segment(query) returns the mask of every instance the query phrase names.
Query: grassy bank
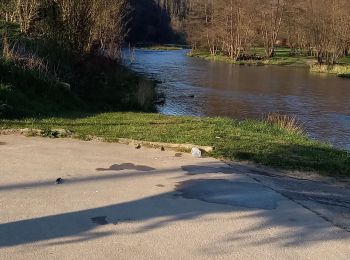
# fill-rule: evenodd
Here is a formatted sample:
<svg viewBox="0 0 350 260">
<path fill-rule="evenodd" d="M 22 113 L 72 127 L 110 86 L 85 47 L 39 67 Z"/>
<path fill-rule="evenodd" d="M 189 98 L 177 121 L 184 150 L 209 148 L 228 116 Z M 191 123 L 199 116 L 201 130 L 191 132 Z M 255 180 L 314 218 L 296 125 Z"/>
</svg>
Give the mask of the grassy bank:
<svg viewBox="0 0 350 260">
<path fill-rule="evenodd" d="M 77 138 L 88 139 L 92 136 L 99 137 L 111 142 L 124 138 L 157 142 L 178 143 L 191 143 L 204 146 L 212 146 L 216 148 L 212 155 L 219 158 L 245 160 L 283 169 L 318 171 L 330 175 L 335 174 L 350 175 L 350 155 L 346 152 L 335 149 L 328 145 L 310 140 L 292 125 L 260 121 L 238 121 L 221 118 L 206 118 L 172 117 L 155 114 L 123 112 L 104 113 L 111 111 L 154 111 L 154 83 L 115 62 L 92 53 L 83 55 L 74 53 L 52 41 L 21 34 L 16 24 L 0 23 L 0 105 L 0 129 L 41 129 L 45 135 L 51 136 L 53 129 L 67 129 Z M 285 51 L 280 52 L 280 59 L 275 62 L 281 62 Z M 298 63 L 286 58 L 283 63 Z"/>
<path fill-rule="evenodd" d="M 107 113 L 91 116 L 87 116 L 59 118 L 11 120 L 0 120 L 0 128 L 7 129 L 29 128 L 40 129 L 47 131 L 51 129 L 63 128 L 69 130 L 78 138 L 87 139 L 91 136 L 100 137 L 109 142 L 113 142 L 120 138 L 128 138 L 156 142 L 179 143 L 191 143 L 206 146 L 212 146 L 216 148 L 212 156 L 220 158 L 252 161 L 264 165 L 285 169 L 315 171 L 325 174 L 334 175 L 340 174 L 350 176 L 350 156 L 347 152 L 335 149 L 328 145 L 308 139 L 305 135 L 297 131 L 289 130 L 275 124 L 259 121 L 246 120 L 241 122 L 223 118 L 207 118 L 173 117 L 156 114 L 134 113 Z"/>
<path fill-rule="evenodd" d="M 350 78 L 350 62 L 349 65 L 343 64 L 345 65 L 336 65 L 332 66 L 320 65 L 314 64 L 310 66 L 310 70 L 311 72 L 320 73 L 324 73 L 339 76 L 339 77 Z"/>
<path fill-rule="evenodd" d="M 270 59 L 264 59 L 264 49 L 260 48 L 252 48 L 248 54 L 252 56 L 257 58 L 256 59 L 252 58 L 252 59 L 237 61 L 233 60 L 227 56 L 222 54 L 212 55 L 205 51 L 192 51 L 187 55 L 191 57 L 196 57 L 208 60 L 209 61 L 216 61 L 223 62 L 240 65 L 275 65 L 301 67 L 307 67 L 316 60 L 312 57 L 300 56 L 290 56 L 290 49 L 284 48 L 280 48 L 276 49 L 276 52 L 274 57 Z"/>
<path fill-rule="evenodd" d="M 98 55 L 75 53 L 54 41 L 39 37 L 34 37 L 20 33 L 17 25 L 0 21 L 0 117 L 8 117 L 50 115 L 59 113 L 63 114 L 71 111 L 88 112 L 125 110 L 140 111 L 154 111 L 155 84 L 150 80 L 131 71 L 117 62 Z"/>
<path fill-rule="evenodd" d="M 193 57 L 204 59 L 209 61 L 213 61 L 222 62 L 239 65 L 255 66 L 272 65 L 310 68 L 311 72 L 325 73 L 342 77 L 350 77 L 350 57 L 345 57 L 340 59 L 338 64 L 331 67 L 327 66 L 323 66 L 315 65 L 316 61 L 315 57 L 304 55 L 290 55 L 290 49 L 286 48 L 277 48 L 276 51 L 275 56 L 269 59 L 264 59 L 264 50 L 261 48 L 253 48 L 249 54 L 253 56 L 257 57 L 257 59 L 252 59 L 237 61 L 235 61 L 228 57 L 222 54 L 212 55 L 208 52 L 204 51 L 193 51 L 188 54 L 188 56 Z"/>
<path fill-rule="evenodd" d="M 141 48 L 145 50 L 160 51 L 168 51 L 183 50 L 183 48 L 181 47 L 173 46 L 158 45 L 154 46 L 143 47 Z"/>
</svg>

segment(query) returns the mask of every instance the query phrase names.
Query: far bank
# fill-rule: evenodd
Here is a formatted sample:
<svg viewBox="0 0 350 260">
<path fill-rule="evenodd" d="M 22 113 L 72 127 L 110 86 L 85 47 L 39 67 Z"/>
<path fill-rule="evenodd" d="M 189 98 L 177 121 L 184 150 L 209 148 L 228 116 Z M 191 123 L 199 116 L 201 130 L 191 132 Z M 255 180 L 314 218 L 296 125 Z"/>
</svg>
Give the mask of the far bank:
<svg viewBox="0 0 350 260">
<path fill-rule="evenodd" d="M 308 53 L 293 54 L 291 49 L 287 48 L 276 48 L 274 57 L 268 58 L 264 58 L 264 50 L 261 48 L 252 48 L 250 51 L 248 56 L 242 59 L 238 60 L 232 59 L 226 55 L 218 53 L 214 55 L 206 51 L 193 50 L 187 54 L 191 57 L 199 58 L 210 61 L 223 62 L 238 65 L 250 66 L 254 66 L 275 65 L 279 66 L 302 67 L 309 68 L 310 72 L 323 73 L 337 76 L 346 78 L 350 78 L 350 56 L 340 58 L 338 63 L 333 65 L 319 64 L 318 65 L 316 57 L 306 54 Z"/>
</svg>

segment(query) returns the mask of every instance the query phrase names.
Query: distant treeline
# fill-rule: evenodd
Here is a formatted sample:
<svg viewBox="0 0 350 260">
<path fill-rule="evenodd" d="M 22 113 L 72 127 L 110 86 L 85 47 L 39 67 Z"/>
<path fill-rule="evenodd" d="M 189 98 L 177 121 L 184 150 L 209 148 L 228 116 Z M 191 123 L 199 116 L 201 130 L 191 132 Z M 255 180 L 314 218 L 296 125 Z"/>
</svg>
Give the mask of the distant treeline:
<svg viewBox="0 0 350 260">
<path fill-rule="evenodd" d="M 194 49 L 206 49 L 213 55 L 220 53 L 226 55 L 234 60 L 239 60 L 247 57 L 250 49 L 257 46 L 265 48 L 265 58 L 271 58 L 275 53 L 275 45 L 284 45 L 291 48 L 291 54 L 297 54 L 306 53 L 317 57 L 319 63 L 334 64 L 340 56 L 348 55 L 350 44 L 350 0 L 344 0 L 147 0 L 143 1 L 131 0 L 136 11 L 133 23 L 135 28 L 131 32 L 132 40 L 137 39 L 137 35 L 143 35 L 147 41 L 158 40 L 164 41 L 171 39 L 167 37 L 161 38 L 168 34 L 170 29 L 177 40 L 183 40 L 192 45 Z"/>
<path fill-rule="evenodd" d="M 213 55 L 220 53 L 229 57 L 234 60 L 249 58 L 249 50 L 253 47 L 264 47 L 266 59 L 275 56 L 275 45 L 284 45 L 291 48 L 291 54 L 307 53 L 317 57 L 319 64 L 335 64 L 340 56 L 348 55 L 350 43 L 350 0 L 344 0 L 96 0 L 92 1 L 76 0 L 0 0 L 0 17 L 9 21 L 15 20 L 19 22 L 23 31 L 34 31 L 63 39 L 69 39 L 69 45 L 79 50 L 101 49 L 108 52 L 110 56 L 116 56 L 124 39 L 133 44 L 146 42 L 161 43 L 190 43 L 194 49 L 205 49 Z"/>
</svg>

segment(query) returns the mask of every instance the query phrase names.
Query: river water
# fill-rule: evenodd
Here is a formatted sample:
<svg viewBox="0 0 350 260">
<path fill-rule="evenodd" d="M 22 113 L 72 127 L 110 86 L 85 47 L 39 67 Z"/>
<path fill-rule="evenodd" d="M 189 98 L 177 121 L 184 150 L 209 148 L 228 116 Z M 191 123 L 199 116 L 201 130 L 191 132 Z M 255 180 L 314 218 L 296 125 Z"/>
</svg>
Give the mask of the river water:
<svg viewBox="0 0 350 260">
<path fill-rule="evenodd" d="M 240 119 L 250 118 L 259 119 L 264 118 L 269 112 L 276 112 L 297 117 L 304 127 L 310 137 L 333 144 L 334 146 L 350 150 L 350 80 L 321 74 L 312 74 L 305 68 L 298 68 L 274 66 L 240 66 L 216 62 L 210 62 L 196 58 L 186 57 L 187 50 L 177 51 L 150 51 L 138 49 L 135 53 L 135 59 L 130 65 L 133 70 L 147 75 L 162 82 L 158 87 L 158 92 L 163 93 L 166 98 L 165 104 L 158 107 L 159 112 L 168 115 L 215 116 L 223 116 Z M 125 62 L 129 63 L 129 58 L 125 54 Z"/>
</svg>

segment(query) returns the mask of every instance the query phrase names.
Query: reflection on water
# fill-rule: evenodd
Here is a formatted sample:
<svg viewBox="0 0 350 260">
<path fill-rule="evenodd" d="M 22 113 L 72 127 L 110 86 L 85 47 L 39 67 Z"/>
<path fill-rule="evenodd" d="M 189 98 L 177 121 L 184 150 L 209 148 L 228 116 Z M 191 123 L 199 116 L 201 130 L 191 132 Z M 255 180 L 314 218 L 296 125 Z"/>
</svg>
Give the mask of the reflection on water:
<svg viewBox="0 0 350 260">
<path fill-rule="evenodd" d="M 229 64 L 210 62 L 185 56 L 186 51 L 156 51 L 136 50 L 136 61 L 130 66 L 135 70 L 148 75 L 162 82 L 159 86 L 159 91 L 166 95 L 166 105 L 159 107 L 159 112 L 171 115 L 224 116 L 241 119 L 246 118 L 261 118 L 270 112 L 278 112 L 289 115 L 296 115 L 303 124 L 310 136 L 350 150 L 350 80 L 317 74 L 311 74 L 306 68 L 298 68 L 270 66 L 238 66 Z"/>
</svg>

